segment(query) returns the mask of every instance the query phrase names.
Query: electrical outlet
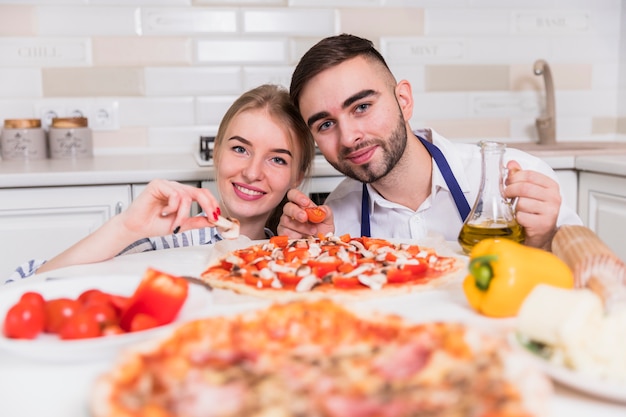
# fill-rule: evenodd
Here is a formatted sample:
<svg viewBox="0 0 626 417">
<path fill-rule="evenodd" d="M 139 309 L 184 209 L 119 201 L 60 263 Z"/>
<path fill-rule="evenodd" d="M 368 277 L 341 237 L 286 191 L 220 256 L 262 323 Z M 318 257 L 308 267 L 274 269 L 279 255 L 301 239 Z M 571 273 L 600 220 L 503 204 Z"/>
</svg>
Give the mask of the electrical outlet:
<svg viewBox="0 0 626 417">
<path fill-rule="evenodd" d="M 60 117 L 64 117 L 65 111 L 66 103 L 62 102 L 40 102 L 35 104 L 35 115 L 41 119 L 43 129 L 48 129 L 51 124 L 53 118 Z"/>
<path fill-rule="evenodd" d="M 58 117 L 86 117 L 89 122 L 89 126 L 94 130 L 115 130 L 119 129 L 119 104 L 117 100 L 97 99 L 83 99 L 75 100 L 69 99 L 61 101 L 42 101 L 35 104 L 35 114 L 42 119 L 42 127 L 47 130 L 51 124 L 53 118 Z"/>
<path fill-rule="evenodd" d="M 92 105 L 90 119 L 90 126 L 95 130 L 115 130 L 119 129 L 119 103 L 115 101 L 96 100 Z"/>
</svg>

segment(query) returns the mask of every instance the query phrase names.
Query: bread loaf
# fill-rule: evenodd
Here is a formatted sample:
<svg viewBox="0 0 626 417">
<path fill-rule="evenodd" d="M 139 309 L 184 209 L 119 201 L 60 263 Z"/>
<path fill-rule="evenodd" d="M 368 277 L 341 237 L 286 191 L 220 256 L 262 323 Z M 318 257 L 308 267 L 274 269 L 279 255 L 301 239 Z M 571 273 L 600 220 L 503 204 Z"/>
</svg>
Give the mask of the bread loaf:
<svg viewBox="0 0 626 417">
<path fill-rule="evenodd" d="M 573 270 L 576 288 L 589 288 L 598 294 L 602 299 L 607 309 L 611 308 L 614 303 L 621 302 L 626 303 L 626 267 L 623 261 L 591 230 L 585 226 L 571 225 L 564 225 L 559 228 L 552 242 L 552 252 L 565 262 Z"/>
</svg>

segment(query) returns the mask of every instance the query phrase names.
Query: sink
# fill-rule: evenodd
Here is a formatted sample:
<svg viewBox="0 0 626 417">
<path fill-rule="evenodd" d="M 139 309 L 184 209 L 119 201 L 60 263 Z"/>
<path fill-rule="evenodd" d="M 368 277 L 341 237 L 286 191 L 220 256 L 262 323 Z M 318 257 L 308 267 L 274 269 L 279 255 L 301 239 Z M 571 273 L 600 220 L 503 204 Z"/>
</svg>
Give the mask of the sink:
<svg viewBox="0 0 626 417">
<path fill-rule="evenodd" d="M 596 155 L 601 154 L 626 153 L 626 142 L 596 141 L 564 141 L 553 144 L 540 144 L 536 142 L 512 142 L 506 143 L 508 148 L 513 148 L 522 150 L 529 153 L 536 154 L 538 153 L 543 154 L 547 153 L 552 154 L 557 154 L 561 155 L 566 154 L 578 155 L 583 154 L 592 154 Z"/>
</svg>

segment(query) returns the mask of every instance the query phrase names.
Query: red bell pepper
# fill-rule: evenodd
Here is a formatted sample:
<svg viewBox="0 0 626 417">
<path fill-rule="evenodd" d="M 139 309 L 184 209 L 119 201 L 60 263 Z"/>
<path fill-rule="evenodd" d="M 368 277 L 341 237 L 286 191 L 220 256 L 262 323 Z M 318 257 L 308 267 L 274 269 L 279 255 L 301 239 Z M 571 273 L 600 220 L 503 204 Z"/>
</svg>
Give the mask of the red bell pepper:
<svg viewBox="0 0 626 417">
<path fill-rule="evenodd" d="M 159 326 L 170 323 L 174 320 L 182 307 L 187 297 L 188 291 L 188 281 L 182 278 L 149 268 L 145 273 L 142 280 L 131 297 L 126 307 L 122 312 L 120 320 L 120 327 L 125 331 L 131 331 L 133 319 L 140 314 L 151 316 Z"/>
</svg>

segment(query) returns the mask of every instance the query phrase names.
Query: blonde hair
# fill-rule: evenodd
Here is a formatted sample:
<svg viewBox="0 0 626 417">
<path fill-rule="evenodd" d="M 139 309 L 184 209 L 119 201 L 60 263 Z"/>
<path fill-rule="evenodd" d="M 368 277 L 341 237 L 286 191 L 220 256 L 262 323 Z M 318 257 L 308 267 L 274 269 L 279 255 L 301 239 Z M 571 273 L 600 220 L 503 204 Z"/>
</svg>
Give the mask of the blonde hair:
<svg viewBox="0 0 626 417">
<path fill-rule="evenodd" d="M 315 154 L 315 145 L 311 132 L 292 101 L 286 88 L 276 85 L 264 84 L 242 94 L 229 108 L 222 119 L 215 138 L 213 156 L 215 165 L 218 166 L 227 129 L 236 116 L 247 111 L 263 109 L 267 111 L 270 116 L 283 125 L 290 132 L 289 139 L 294 152 L 294 157 L 298 161 L 295 165 L 299 179 L 309 176 L 313 159 Z M 282 202 L 272 213 L 266 226 L 275 233 L 283 206 L 287 200 L 285 195 Z"/>
</svg>

